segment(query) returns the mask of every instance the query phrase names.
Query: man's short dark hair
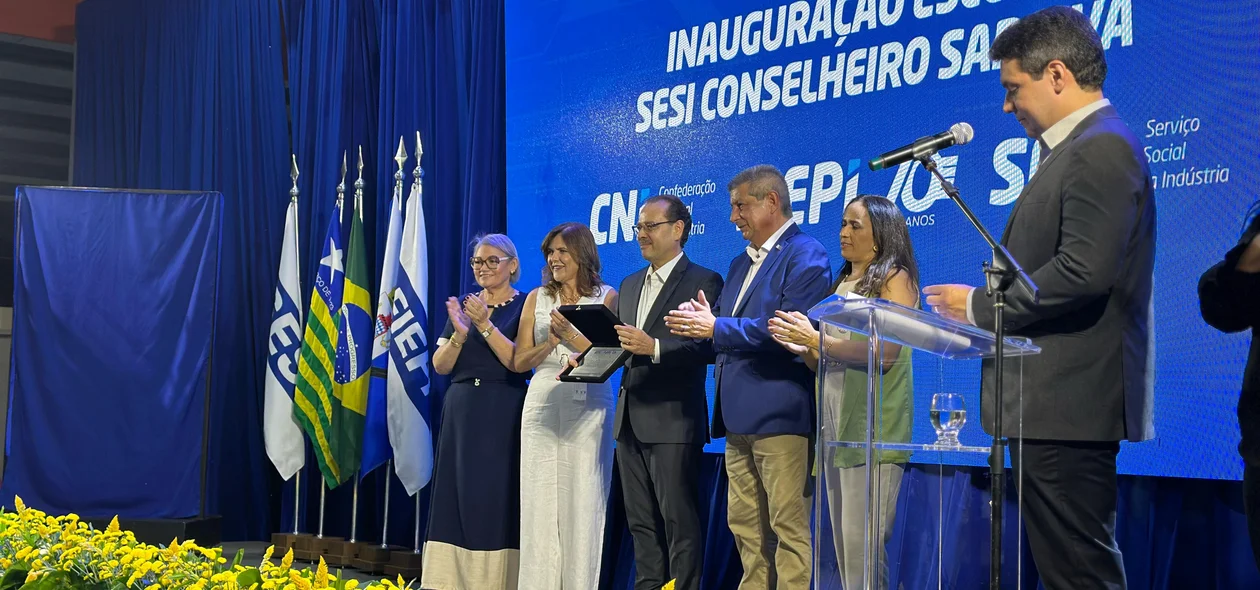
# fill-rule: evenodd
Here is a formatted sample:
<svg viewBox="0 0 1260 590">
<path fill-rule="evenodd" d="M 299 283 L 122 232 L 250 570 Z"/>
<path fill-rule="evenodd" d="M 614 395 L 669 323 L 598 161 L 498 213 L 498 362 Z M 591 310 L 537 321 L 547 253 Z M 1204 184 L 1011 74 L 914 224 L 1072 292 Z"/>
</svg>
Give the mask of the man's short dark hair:
<svg viewBox="0 0 1260 590">
<path fill-rule="evenodd" d="M 1052 6 L 1028 15 L 1004 30 L 994 41 L 989 50 L 991 60 L 1018 60 L 1022 71 L 1039 80 L 1051 61 L 1058 60 L 1063 62 L 1081 88 L 1088 90 L 1101 89 L 1107 73 L 1107 66 L 1101 41 L 1091 22 L 1085 15 L 1068 6 Z"/>
<path fill-rule="evenodd" d="M 679 246 L 684 246 L 688 240 L 692 225 L 691 212 L 679 197 L 669 194 L 659 194 L 651 197 L 644 202 L 643 206 L 659 202 L 667 203 L 666 217 L 671 220 L 683 221 L 683 231 Z"/>
<path fill-rule="evenodd" d="M 755 197 L 757 201 L 763 201 L 773 190 L 780 200 L 780 212 L 790 219 L 793 215 L 791 202 L 785 177 L 778 169 L 771 165 L 763 164 L 751 167 L 740 172 L 728 184 L 728 192 L 733 192 L 738 186 L 748 184 L 748 194 Z"/>
</svg>

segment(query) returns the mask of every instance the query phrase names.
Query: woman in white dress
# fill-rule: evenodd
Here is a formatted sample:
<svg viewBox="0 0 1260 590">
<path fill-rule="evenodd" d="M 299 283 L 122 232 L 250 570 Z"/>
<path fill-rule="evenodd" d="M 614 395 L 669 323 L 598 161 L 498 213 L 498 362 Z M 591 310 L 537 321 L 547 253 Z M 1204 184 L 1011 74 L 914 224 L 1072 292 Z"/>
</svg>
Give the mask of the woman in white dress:
<svg viewBox="0 0 1260 590">
<path fill-rule="evenodd" d="M 521 425 L 521 509 L 519 590 L 591 590 L 598 587 L 613 456 L 612 435 L 615 399 L 609 385 L 562 382 L 557 379 L 570 358 L 586 350 L 592 344 L 555 310 L 562 305 L 603 303 L 615 311 L 617 292 L 600 280 L 600 262 L 592 234 L 586 225 L 566 222 L 549 231 L 541 247 L 546 258 L 541 287 L 532 291 L 524 302 L 512 368 L 519 372 L 535 369 L 527 390 Z"/>
</svg>

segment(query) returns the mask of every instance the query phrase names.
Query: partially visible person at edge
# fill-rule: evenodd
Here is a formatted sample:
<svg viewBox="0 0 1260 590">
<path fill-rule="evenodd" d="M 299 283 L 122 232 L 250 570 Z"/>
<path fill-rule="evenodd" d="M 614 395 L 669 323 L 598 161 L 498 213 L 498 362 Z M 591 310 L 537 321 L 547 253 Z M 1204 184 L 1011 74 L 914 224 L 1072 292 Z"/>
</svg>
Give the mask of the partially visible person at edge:
<svg viewBox="0 0 1260 590">
<path fill-rule="evenodd" d="M 1250 354 L 1243 374 L 1237 410 L 1241 439 L 1238 449 L 1244 464 L 1244 503 L 1251 546 L 1257 565 L 1260 566 L 1260 339 L 1256 331 L 1260 326 L 1260 210 L 1260 201 L 1252 206 L 1252 216 L 1238 244 L 1225 254 L 1224 258 L 1201 276 L 1199 284 L 1200 309 L 1203 318 L 1211 326 L 1228 334 L 1251 330 Z"/>
</svg>

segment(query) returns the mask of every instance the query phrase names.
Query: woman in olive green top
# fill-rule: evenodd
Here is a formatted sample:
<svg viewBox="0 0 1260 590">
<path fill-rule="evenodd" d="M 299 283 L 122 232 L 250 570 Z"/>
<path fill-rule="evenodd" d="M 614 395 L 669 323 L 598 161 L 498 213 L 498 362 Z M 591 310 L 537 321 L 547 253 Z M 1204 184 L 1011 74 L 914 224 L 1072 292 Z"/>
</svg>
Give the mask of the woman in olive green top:
<svg viewBox="0 0 1260 590">
<path fill-rule="evenodd" d="M 910 307 L 918 308 L 918 271 L 904 217 L 894 203 L 880 196 L 863 195 L 856 198 L 846 207 L 840 231 L 841 253 L 846 261 L 833 292 L 842 297 L 868 297 L 885 299 Z M 856 442 L 866 441 L 867 418 L 868 352 L 866 336 L 828 327 L 820 355 L 819 334 L 805 315 L 780 311 L 770 322 L 770 331 L 781 345 L 802 357 L 816 372 L 820 357 L 825 359 L 827 372 L 833 376 L 825 381 L 818 410 L 822 411 L 824 440 Z M 825 451 L 824 474 L 840 576 L 845 588 L 862 588 L 866 481 L 865 450 L 857 447 L 833 447 Z M 882 363 L 882 395 L 875 421 L 875 439 L 887 442 L 909 442 L 911 430 L 912 371 L 911 349 L 885 342 Z M 876 489 L 880 512 L 878 540 L 880 565 L 873 588 L 887 587 L 887 568 L 884 548 L 890 535 L 901 479 L 910 453 L 897 451 L 878 451 L 872 477 L 877 476 Z"/>
</svg>

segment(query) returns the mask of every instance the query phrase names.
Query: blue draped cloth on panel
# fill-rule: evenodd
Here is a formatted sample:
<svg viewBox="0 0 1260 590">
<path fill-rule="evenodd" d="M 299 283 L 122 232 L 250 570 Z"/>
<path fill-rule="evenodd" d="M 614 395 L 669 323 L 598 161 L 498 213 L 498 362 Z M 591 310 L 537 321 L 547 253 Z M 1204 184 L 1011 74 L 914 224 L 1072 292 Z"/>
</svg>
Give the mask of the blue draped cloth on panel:
<svg viewBox="0 0 1260 590">
<path fill-rule="evenodd" d="M 29 505 L 54 514 L 75 513 L 89 517 L 180 518 L 196 516 L 201 509 L 203 425 L 218 289 L 222 196 L 216 192 L 172 194 L 19 187 L 17 193 L 14 324 L 9 459 L 0 496 L 8 506 L 17 494 Z"/>
</svg>

